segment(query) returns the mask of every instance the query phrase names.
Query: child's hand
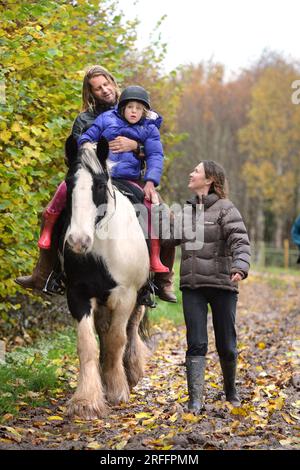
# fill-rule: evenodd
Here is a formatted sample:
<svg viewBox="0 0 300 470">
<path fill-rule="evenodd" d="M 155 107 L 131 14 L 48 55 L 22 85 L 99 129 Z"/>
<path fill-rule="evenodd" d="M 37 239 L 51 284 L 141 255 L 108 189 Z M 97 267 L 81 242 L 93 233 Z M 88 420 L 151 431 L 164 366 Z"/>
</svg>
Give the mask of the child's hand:
<svg viewBox="0 0 300 470">
<path fill-rule="evenodd" d="M 153 204 L 157 204 L 159 203 L 159 199 L 157 194 L 155 190 L 154 183 L 151 181 L 147 181 L 143 189 L 144 190 L 145 198 Z"/>
</svg>

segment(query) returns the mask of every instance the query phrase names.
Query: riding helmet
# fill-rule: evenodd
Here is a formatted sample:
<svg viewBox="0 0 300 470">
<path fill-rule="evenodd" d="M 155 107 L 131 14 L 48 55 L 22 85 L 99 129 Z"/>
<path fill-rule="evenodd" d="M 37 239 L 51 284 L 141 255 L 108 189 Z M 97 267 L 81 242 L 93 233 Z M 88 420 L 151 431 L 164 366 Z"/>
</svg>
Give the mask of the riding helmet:
<svg viewBox="0 0 300 470">
<path fill-rule="evenodd" d="M 128 101 L 137 101 L 143 103 L 147 109 L 150 109 L 150 98 L 148 93 L 143 87 L 139 86 L 129 86 L 125 88 L 121 94 L 119 101 L 118 108 L 119 109 L 124 106 L 125 106 Z"/>
</svg>

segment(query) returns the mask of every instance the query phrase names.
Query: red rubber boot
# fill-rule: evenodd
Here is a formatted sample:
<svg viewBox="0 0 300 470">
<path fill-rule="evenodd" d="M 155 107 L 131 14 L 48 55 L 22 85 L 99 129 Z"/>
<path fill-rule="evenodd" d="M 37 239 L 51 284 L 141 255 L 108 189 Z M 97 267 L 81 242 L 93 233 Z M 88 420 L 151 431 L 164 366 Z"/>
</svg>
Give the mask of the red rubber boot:
<svg viewBox="0 0 300 470">
<path fill-rule="evenodd" d="M 54 226 L 61 212 L 65 206 L 66 202 L 66 198 L 67 188 L 64 180 L 58 187 L 54 196 L 49 204 L 43 214 L 44 222 L 44 226 L 38 242 L 38 247 L 45 250 L 49 250 L 51 246 L 51 238 Z"/>
<path fill-rule="evenodd" d="M 150 270 L 153 272 L 169 273 L 169 268 L 163 265 L 160 259 L 160 243 L 159 239 L 153 238 L 151 240 L 150 265 Z"/>
<path fill-rule="evenodd" d="M 44 227 L 38 242 L 39 249 L 40 248 L 45 250 L 49 250 L 51 247 L 51 238 L 54 226 L 60 214 L 61 213 L 54 213 L 48 212 L 47 208 L 43 215 L 44 219 Z"/>
</svg>

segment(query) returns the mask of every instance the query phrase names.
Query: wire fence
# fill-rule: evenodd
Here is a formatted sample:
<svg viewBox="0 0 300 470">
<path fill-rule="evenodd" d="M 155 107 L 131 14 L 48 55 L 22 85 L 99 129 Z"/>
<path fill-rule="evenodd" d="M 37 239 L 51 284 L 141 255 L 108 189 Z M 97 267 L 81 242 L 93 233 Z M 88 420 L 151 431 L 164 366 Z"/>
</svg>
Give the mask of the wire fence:
<svg viewBox="0 0 300 470">
<path fill-rule="evenodd" d="M 296 263 L 300 254 L 299 250 L 293 246 L 291 248 L 288 240 L 284 240 L 283 248 L 278 248 L 265 242 L 261 242 L 256 244 L 251 244 L 251 252 L 252 254 L 251 259 L 252 263 L 258 266 L 263 267 L 277 267 L 299 269 L 300 271 L 300 265 Z"/>
</svg>

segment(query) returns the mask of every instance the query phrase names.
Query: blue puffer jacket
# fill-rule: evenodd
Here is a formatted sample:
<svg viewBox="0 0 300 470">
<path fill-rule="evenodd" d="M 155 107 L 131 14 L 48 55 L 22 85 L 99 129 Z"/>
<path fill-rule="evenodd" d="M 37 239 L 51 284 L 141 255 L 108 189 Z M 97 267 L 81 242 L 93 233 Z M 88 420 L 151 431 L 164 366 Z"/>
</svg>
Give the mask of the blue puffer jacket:
<svg viewBox="0 0 300 470">
<path fill-rule="evenodd" d="M 97 142 L 103 135 L 109 142 L 119 136 L 123 136 L 136 141 L 143 145 L 145 150 L 146 170 L 144 181 L 152 181 L 155 185 L 159 185 L 163 167 L 163 150 L 160 138 L 159 128 L 162 122 L 162 117 L 152 112 L 154 119 L 145 118 L 141 120 L 136 124 L 129 124 L 115 109 L 106 112 L 97 117 L 92 126 L 79 138 L 78 143 L 80 145 L 87 141 L 92 142 Z M 114 153 L 110 152 L 109 158 L 112 164 L 111 175 L 114 178 L 119 178 L 131 180 L 137 180 L 141 178 L 141 160 L 136 157 L 134 152 Z"/>
</svg>

